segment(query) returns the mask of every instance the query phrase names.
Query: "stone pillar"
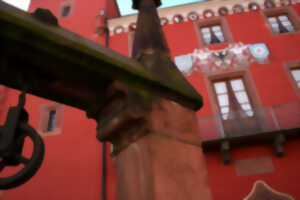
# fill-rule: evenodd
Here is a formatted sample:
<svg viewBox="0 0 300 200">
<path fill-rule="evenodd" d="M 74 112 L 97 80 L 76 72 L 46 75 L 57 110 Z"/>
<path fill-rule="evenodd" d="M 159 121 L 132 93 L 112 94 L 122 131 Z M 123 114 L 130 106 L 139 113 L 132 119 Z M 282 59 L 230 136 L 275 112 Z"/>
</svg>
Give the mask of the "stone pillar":
<svg viewBox="0 0 300 200">
<path fill-rule="evenodd" d="M 150 114 L 150 118 L 147 124 L 149 125 L 147 134 L 131 144 L 117 155 L 114 157 L 117 171 L 117 200 L 212 200 L 203 155 L 195 113 L 173 102 L 162 100 L 157 104 L 153 104 L 153 109 Z"/>
<path fill-rule="evenodd" d="M 115 83 L 110 90 L 109 104 L 106 107 L 105 111 L 98 112 L 99 131 L 97 135 L 98 139 L 102 141 L 110 141 L 113 145 L 113 153 L 117 174 L 117 200 L 197 200 L 201 199 L 206 200 L 212 200 L 211 196 L 201 144 L 196 116 L 194 111 L 184 107 L 172 101 L 149 95 L 144 91 L 133 91 L 128 89 L 119 83 Z"/>
<path fill-rule="evenodd" d="M 105 96 L 107 104 L 105 108 L 101 108 L 93 113 L 94 118 L 98 120 L 99 130 L 97 137 L 100 141 L 110 141 L 114 148 L 113 152 L 117 173 L 117 200 L 212 200 L 211 196 L 199 134 L 197 119 L 194 111 L 168 100 L 150 94 L 146 91 L 131 90 L 116 81 L 107 92 Z M 139 13 L 133 48 L 132 57 L 141 63 L 148 70 L 157 76 L 158 80 L 172 80 L 177 83 L 176 87 L 182 87 L 186 81 L 170 58 L 170 52 L 162 30 L 156 8 L 160 4 L 160 0 L 133 0 L 133 7 L 138 9 Z"/>
</svg>

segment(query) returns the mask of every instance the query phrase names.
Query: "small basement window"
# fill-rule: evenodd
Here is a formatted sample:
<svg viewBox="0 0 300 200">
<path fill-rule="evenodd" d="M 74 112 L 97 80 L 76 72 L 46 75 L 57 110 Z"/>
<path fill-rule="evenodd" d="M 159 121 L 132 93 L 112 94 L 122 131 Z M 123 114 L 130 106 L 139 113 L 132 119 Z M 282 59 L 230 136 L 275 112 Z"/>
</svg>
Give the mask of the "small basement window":
<svg viewBox="0 0 300 200">
<path fill-rule="evenodd" d="M 62 128 L 63 107 L 63 105 L 56 103 L 50 103 L 46 104 L 42 104 L 40 108 L 40 119 L 38 131 L 41 135 L 56 135 L 60 133 Z"/>
<path fill-rule="evenodd" d="M 213 85 L 214 87 L 217 100 L 223 120 L 225 120 L 229 119 L 230 112 L 239 112 L 245 114 L 245 117 L 250 117 L 254 115 L 253 108 L 253 106 L 251 105 L 249 97 L 245 87 L 244 82 L 241 78 L 236 78 L 238 79 L 231 79 L 222 81 L 214 82 Z"/>
<path fill-rule="evenodd" d="M 63 5 L 62 9 L 61 14 L 62 17 L 66 17 L 70 15 L 71 9 L 71 5 L 69 4 L 65 4 L 67 5 Z"/>
<path fill-rule="evenodd" d="M 56 117 L 56 110 L 52 110 L 49 112 L 48 121 L 47 132 L 50 132 L 54 130 L 55 123 Z"/>
</svg>

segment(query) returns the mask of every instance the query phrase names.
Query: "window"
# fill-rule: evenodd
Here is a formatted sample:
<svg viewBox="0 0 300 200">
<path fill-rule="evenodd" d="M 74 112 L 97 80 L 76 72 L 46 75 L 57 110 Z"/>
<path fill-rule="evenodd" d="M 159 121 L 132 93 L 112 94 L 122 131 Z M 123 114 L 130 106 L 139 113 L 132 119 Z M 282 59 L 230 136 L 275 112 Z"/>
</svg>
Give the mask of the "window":
<svg viewBox="0 0 300 200">
<path fill-rule="evenodd" d="M 265 11 L 266 20 L 267 20 L 271 30 L 275 34 L 293 33 L 299 30 L 300 24 L 299 18 L 298 17 L 294 10 L 290 7 L 282 7 L 280 8 L 275 8 L 269 9 Z"/>
<path fill-rule="evenodd" d="M 298 88 L 300 89 L 300 68 L 296 68 L 298 69 L 291 69 L 291 73 L 296 83 Z"/>
<path fill-rule="evenodd" d="M 231 79 L 233 80 L 228 80 L 220 81 L 213 83 L 214 87 L 220 112 L 223 120 L 231 119 L 239 115 L 242 117 L 250 117 L 254 115 L 252 107 L 242 79 Z"/>
<path fill-rule="evenodd" d="M 282 33 L 294 32 L 295 30 L 295 28 L 291 21 L 287 15 L 278 15 L 280 16 L 276 16 L 268 17 L 268 20 L 274 32 L 279 34 Z"/>
<path fill-rule="evenodd" d="M 205 19 L 199 22 L 198 21 L 198 26 L 196 30 L 198 34 L 199 38 L 200 46 L 202 46 L 216 44 L 227 42 L 231 42 L 232 41 L 232 37 L 230 31 L 226 22 L 225 18 L 220 17 L 220 18 Z"/>
<path fill-rule="evenodd" d="M 63 17 L 64 18 L 69 16 L 71 12 L 71 4 L 69 3 L 64 3 L 61 8 L 61 17 Z"/>
<path fill-rule="evenodd" d="M 207 45 L 218 43 L 222 43 L 226 41 L 225 40 L 222 29 L 220 25 L 214 25 L 216 26 L 206 27 L 201 28 L 201 31 L 204 43 Z"/>
<path fill-rule="evenodd" d="M 56 103 L 49 103 L 47 104 L 42 104 L 40 108 L 40 120 L 39 124 L 38 131 L 41 135 L 49 136 L 50 135 L 56 135 L 60 133 L 62 128 L 63 107 L 63 105 Z"/>
<path fill-rule="evenodd" d="M 286 63 L 283 65 L 287 75 L 287 77 L 291 84 L 296 94 L 300 97 L 300 60 L 293 60 L 295 61 L 290 61 Z"/>
<path fill-rule="evenodd" d="M 260 103 L 256 91 L 254 84 L 248 71 L 233 71 L 228 73 L 216 74 L 208 78 L 209 89 L 208 93 L 211 98 L 211 102 L 216 102 L 211 104 L 216 114 L 215 117 L 216 121 L 219 125 L 220 130 L 220 134 L 225 137 L 233 137 L 258 133 L 267 128 L 266 117 L 264 113 L 264 110 L 260 108 Z"/>
</svg>

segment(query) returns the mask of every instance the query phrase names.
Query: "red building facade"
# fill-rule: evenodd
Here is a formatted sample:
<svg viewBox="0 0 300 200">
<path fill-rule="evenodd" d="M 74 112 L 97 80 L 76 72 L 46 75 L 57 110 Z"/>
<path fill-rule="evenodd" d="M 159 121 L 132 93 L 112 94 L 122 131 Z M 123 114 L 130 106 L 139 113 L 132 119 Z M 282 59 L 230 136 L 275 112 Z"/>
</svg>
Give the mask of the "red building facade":
<svg viewBox="0 0 300 200">
<path fill-rule="evenodd" d="M 300 199 L 299 184 L 300 176 L 299 141 L 295 135 L 300 132 L 300 2 L 296 0 L 288 1 L 253 0 L 249 1 L 235 0 L 224 1 L 214 0 L 161 9 L 159 13 L 165 35 L 175 62 L 190 82 L 204 98 L 204 106 L 197 114 L 205 155 L 205 159 L 212 195 L 215 200 L 228 199 L 244 199 L 251 191 L 255 183 L 266 183 L 272 188 L 288 195 L 287 198 Z M 10 200 L 21 199 L 90 199 L 88 200 L 101 199 L 102 161 L 101 143 L 96 140 L 96 122 L 87 119 L 85 113 L 76 109 L 33 96 L 29 96 L 26 107 L 30 115 L 30 122 L 43 137 L 46 147 L 45 160 L 40 170 L 33 179 L 21 187 L 2 192 L 0 199 Z M 121 16 L 115 1 L 100 1 L 92 0 L 88 2 L 77 0 L 52 0 L 45 1 L 31 0 L 30 13 L 39 7 L 50 9 L 57 17 L 61 26 L 105 46 L 130 57 L 137 15 Z M 1 91 L 0 121 L 4 122 L 8 108 L 17 103 L 17 91 L 3 87 Z M 108 200 L 115 200 L 115 176 L 113 158 L 109 158 L 110 147 L 107 146 L 108 154 L 106 190 Z M 110 32 L 106 37 L 105 24 Z M 54 111 L 55 118 L 51 119 Z"/>
</svg>

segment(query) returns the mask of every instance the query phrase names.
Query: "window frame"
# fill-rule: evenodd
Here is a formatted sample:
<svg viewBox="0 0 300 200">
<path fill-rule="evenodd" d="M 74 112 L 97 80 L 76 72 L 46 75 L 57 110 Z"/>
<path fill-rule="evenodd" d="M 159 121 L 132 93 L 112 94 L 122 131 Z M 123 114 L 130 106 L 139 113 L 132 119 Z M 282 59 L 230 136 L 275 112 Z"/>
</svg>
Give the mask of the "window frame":
<svg viewBox="0 0 300 200">
<path fill-rule="evenodd" d="M 66 1 L 61 3 L 59 13 L 60 18 L 63 19 L 71 17 L 71 16 L 73 12 L 74 0 L 69 0 L 71 1 Z M 67 16 L 63 16 L 64 9 L 66 6 L 70 6 L 70 10 L 68 15 Z"/>
<path fill-rule="evenodd" d="M 255 108 L 253 101 L 252 96 L 249 92 L 248 85 L 245 81 L 243 76 L 234 76 L 232 77 L 223 77 L 219 79 L 211 80 L 211 86 L 212 84 L 215 100 L 215 101 L 217 105 L 219 113 L 222 116 L 226 114 L 223 114 L 221 109 L 224 107 L 219 104 L 218 96 L 219 96 L 214 86 L 216 84 L 214 83 L 219 83 L 223 82 L 226 84 L 226 88 L 228 91 L 227 84 L 225 83 L 231 84 L 231 81 L 237 80 L 241 80 L 243 84 L 244 88 L 244 93 L 245 91 L 247 96 L 248 102 L 249 105 L 250 103 L 251 109 L 252 112 Z M 229 103 L 227 107 L 231 106 L 230 105 L 230 98 L 229 100 L 228 98 Z M 238 102 L 240 107 L 242 107 L 243 104 L 242 104 Z M 225 119 L 222 117 L 221 116 L 222 120 L 227 120 L 229 119 Z M 236 95 L 235 91 L 233 91 L 233 94 Z M 229 95 L 227 90 L 227 93 L 225 94 Z M 236 96 L 235 98 L 238 100 Z M 249 116 L 247 117 L 251 117 L 253 116 Z M 242 110 L 245 112 L 247 111 Z M 227 97 L 229 98 L 229 96 Z M 230 110 L 229 111 L 230 113 Z"/>
<path fill-rule="evenodd" d="M 288 78 L 298 97 L 300 98 L 300 89 L 297 84 L 297 83 L 292 74 L 292 70 L 295 69 L 300 69 L 300 60 L 296 60 L 298 61 L 292 61 L 284 64 L 284 67 L 287 74 Z"/>
<path fill-rule="evenodd" d="M 210 19 L 203 19 L 196 22 L 194 22 L 196 33 L 198 37 L 199 46 L 201 47 L 205 47 L 213 45 L 222 45 L 227 44 L 234 41 L 233 40 L 232 34 L 229 28 L 229 26 L 225 18 L 223 17 L 214 17 Z M 221 28 L 225 41 L 221 43 L 207 44 L 205 44 L 201 29 L 207 27 L 211 27 L 216 25 L 219 25 Z"/>
<path fill-rule="evenodd" d="M 297 15 L 297 14 L 291 6 L 285 6 L 287 7 L 282 7 L 276 8 L 278 7 L 273 8 L 269 8 L 264 10 L 261 10 L 262 15 L 264 19 L 268 25 L 268 27 L 273 35 L 276 36 L 280 35 L 293 34 L 300 32 L 300 21 L 298 16 Z M 280 16 L 281 15 L 286 15 L 291 22 L 295 30 L 294 32 L 280 33 L 276 33 L 273 29 L 268 19 L 270 17 L 276 16 Z"/>
<path fill-rule="evenodd" d="M 228 72 L 224 73 L 224 71 L 215 72 L 205 76 L 204 78 L 209 100 L 210 108 L 212 108 L 213 116 L 215 116 L 215 120 L 218 128 L 222 137 L 232 137 L 226 134 L 226 129 L 225 123 L 233 123 L 235 120 L 224 120 L 222 119 L 215 93 L 213 83 L 219 80 L 226 78 L 230 79 L 241 78 L 243 81 L 245 89 L 246 89 L 249 100 L 255 113 L 254 118 L 249 117 L 251 120 L 258 119 L 260 120 L 260 125 L 263 130 L 268 130 L 268 124 L 266 120 L 267 118 L 266 114 L 264 109 L 261 109 L 262 105 L 257 88 L 251 74 L 250 70 L 248 68 L 244 69 L 234 69 Z"/>
<path fill-rule="evenodd" d="M 252 79 L 250 71 L 247 69 L 237 69 L 239 70 L 234 70 L 226 73 L 222 72 L 218 72 L 210 74 L 206 76 L 205 75 L 205 80 L 207 88 L 208 94 L 212 109 L 214 114 L 220 114 L 220 110 L 218 105 L 218 101 L 216 95 L 213 83 L 219 81 L 226 79 L 236 79 L 241 78 L 243 81 L 248 97 L 253 109 L 261 107 L 261 102 L 259 98 L 257 89 L 256 89 L 254 80 Z"/>
</svg>

